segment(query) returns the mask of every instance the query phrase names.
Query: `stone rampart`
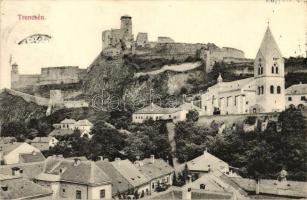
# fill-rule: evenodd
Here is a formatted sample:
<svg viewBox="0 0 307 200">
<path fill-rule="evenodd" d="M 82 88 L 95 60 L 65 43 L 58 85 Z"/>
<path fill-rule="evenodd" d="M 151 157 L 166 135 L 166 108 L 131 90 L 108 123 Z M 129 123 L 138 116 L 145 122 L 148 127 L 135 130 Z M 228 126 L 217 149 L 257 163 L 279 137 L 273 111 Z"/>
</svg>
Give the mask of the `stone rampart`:
<svg viewBox="0 0 307 200">
<path fill-rule="evenodd" d="M 16 96 L 23 98 L 26 102 L 30 102 L 34 103 L 38 105 L 44 106 L 48 106 L 49 100 L 49 99 L 41 97 L 39 97 L 31 95 L 21 92 L 9 89 L 5 89 L 2 91 L 5 91 L 10 94 Z"/>
</svg>

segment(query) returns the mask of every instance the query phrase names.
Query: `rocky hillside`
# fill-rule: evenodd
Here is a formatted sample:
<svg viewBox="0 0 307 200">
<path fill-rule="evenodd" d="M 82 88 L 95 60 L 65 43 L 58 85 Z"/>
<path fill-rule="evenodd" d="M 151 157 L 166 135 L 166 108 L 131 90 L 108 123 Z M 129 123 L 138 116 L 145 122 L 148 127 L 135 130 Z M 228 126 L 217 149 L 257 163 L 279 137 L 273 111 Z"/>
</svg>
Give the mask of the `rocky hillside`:
<svg viewBox="0 0 307 200">
<path fill-rule="evenodd" d="M 38 104 L 26 102 L 23 98 L 15 96 L 12 95 L 4 91 L 0 93 L 0 121 L 3 123 L 10 121 L 26 121 L 32 118 L 39 118 L 45 116 L 46 111 L 47 107 L 36 105 Z"/>
</svg>

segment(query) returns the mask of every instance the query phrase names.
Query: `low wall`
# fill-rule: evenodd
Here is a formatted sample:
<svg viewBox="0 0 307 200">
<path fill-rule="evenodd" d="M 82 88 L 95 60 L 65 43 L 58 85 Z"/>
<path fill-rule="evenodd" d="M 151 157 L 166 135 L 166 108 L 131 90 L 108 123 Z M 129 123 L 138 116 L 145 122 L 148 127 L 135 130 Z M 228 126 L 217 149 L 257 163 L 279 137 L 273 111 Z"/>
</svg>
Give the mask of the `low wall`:
<svg viewBox="0 0 307 200">
<path fill-rule="evenodd" d="M 39 97 L 31 95 L 17 91 L 9 89 L 5 88 L 7 89 L 2 90 L 12 95 L 17 96 L 23 98 L 26 102 L 30 102 L 34 103 L 38 105 L 44 106 L 48 106 L 49 100 L 49 99 L 41 97 Z"/>
</svg>

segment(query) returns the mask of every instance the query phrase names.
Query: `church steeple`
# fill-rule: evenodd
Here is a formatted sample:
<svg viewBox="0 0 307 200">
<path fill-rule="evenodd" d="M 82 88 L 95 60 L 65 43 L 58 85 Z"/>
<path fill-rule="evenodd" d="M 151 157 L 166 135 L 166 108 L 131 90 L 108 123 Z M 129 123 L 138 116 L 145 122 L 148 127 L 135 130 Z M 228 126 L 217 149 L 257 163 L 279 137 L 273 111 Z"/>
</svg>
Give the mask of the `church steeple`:
<svg viewBox="0 0 307 200">
<path fill-rule="evenodd" d="M 269 56 L 270 58 L 273 56 L 282 58 L 282 55 L 280 50 L 271 32 L 269 25 L 268 26 L 265 33 L 263 38 L 259 49 L 258 54 L 261 53 L 265 58 L 266 60 Z"/>
</svg>

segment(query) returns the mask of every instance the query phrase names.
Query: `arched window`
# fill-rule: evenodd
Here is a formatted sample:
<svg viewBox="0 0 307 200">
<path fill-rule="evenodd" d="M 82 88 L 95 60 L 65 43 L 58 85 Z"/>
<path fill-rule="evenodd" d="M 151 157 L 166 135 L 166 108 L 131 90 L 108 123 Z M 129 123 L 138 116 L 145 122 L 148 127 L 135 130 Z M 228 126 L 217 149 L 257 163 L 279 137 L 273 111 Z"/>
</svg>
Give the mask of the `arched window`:
<svg viewBox="0 0 307 200">
<path fill-rule="evenodd" d="M 260 95 L 261 91 L 261 89 L 259 85 L 258 88 L 258 93 L 256 94 Z"/>
<path fill-rule="evenodd" d="M 261 74 L 263 74 L 263 67 L 261 67 Z"/>
<path fill-rule="evenodd" d="M 274 67 L 272 66 L 271 70 L 272 68 L 272 74 L 274 74 Z"/>
<path fill-rule="evenodd" d="M 261 72 L 261 68 L 258 68 L 258 74 L 259 76 Z"/>
<path fill-rule="evenodd" d="M 264 94 L 264 86 L 261 86 L 261 94 Z"/>
<path fill-rule="evenodd" d="M 277 94 L 280 94 L 281 92 L 281 87 L 279 86 L 277 86 Z"/>
<path fill-rule="evenodd" d="M 270 93 L 273 94 L 274 92 L 274 86 L 272 84 L 270 87 Z"/>
<path fill-rule="evenodd" d="M 275 70 L 276 74 L 278 74 L 278 68 L 277 66 Z"/>
</svg>

